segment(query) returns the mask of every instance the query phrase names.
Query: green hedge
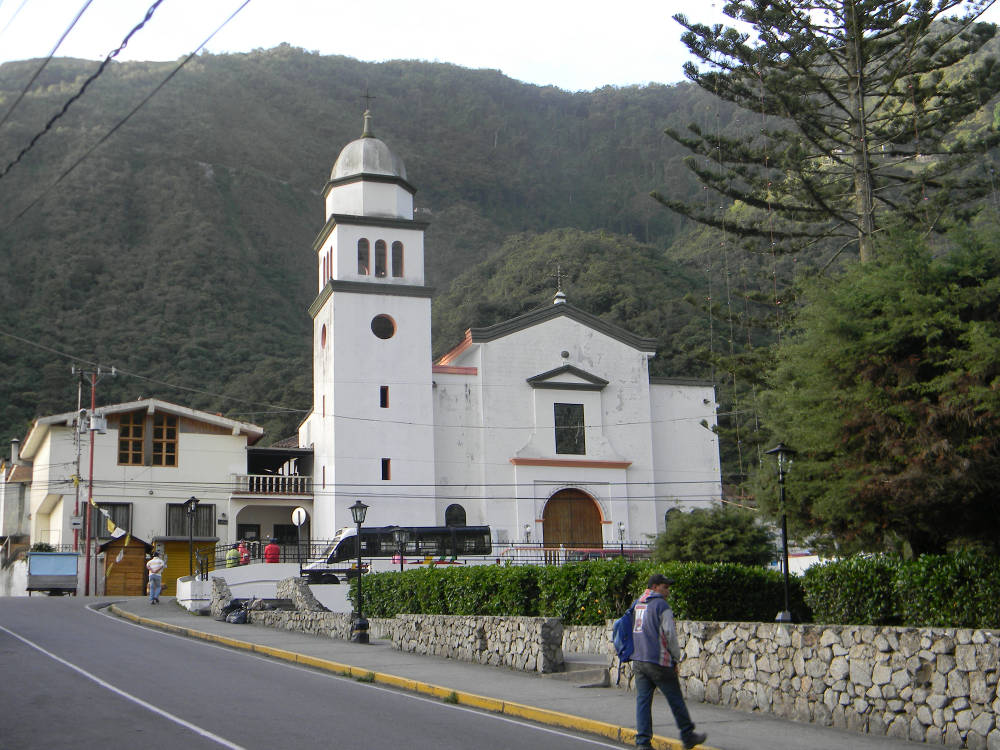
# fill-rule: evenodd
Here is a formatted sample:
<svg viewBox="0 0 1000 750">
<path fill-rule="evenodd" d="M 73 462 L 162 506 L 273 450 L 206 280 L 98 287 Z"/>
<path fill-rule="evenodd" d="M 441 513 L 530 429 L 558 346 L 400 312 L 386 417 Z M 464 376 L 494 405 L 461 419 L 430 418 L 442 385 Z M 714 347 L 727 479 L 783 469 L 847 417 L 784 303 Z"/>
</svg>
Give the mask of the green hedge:
<svg viewBox="0 0 1000 750">
<path fill-rule="evenodd" d="M 895 582 L 898 575 L 900 560 L 885 556 L 857 556 L 843 560 L 813 565 L 804 572 L 803 581 L 806 600 L 812 610 L 814 621 L 831 624 L 890 625 L 901 624 L 895 604 Z"/>
<path fill-rule="evenodd" d="M 916 560 L 904 563 L 896 582 L 896 598 L 898 610 L 903 624 L 916 626 L 961 627 L 984 629 L 1000 629 L 1000 561 L 985 554 L 962 553 L 954 556 L 922 556 Z"/>
<path fill-rule="evenodd" d="M 993 629 L 1000 627 L 1000 561 L 983 554 L 960 553 L 955 555 L 925 555 L 909 562 L 886 556 L 859 556 L 814 566 L 806 571 L 803 581 L 807 601 L 813 610 L 815 621 L 841 624 L 958 627 Z"/>
<path fill-rule="evenodd" d="M 566 625 L 599 624 L 619 616 L 640 592 L 651 572 L 661 572 L 675 579 L 670 598 L 677 619 L 719 621 L 771 621 L 783 607 L 783 576 L 775 570 L 724 563 L 635 563 L 616 559 L 555 566 L 479 566 L 434 568 L 365 576 L 363 611 L 370 616 L 389 617 L 399 613 L 560 617 Z M 981 554 L 964 553 L 952 556 L 924 556 L 910 562 L 883 555 L 866 555 L 815 565 L 801 577 L 790 577 L 790 603 L 794 621 L 836 624 L 1000 628 L 1000 561 Z"/>
<path fill-rule="evenodd" d="M 677 580 L 670 596 L 673 609 L 678 619 L 751 621 L 772 620 L 783 607 L 782 577 L 777 571 L 729 564 L 671 563 L 635 563 L 616 559 L 554 566 L 480 566 L 436 568 L 365 575 L 363 611 L 369 616 L 390 617 L 399 613 L 560 617 L 566 625 L 596 625 L 619 616 L 644 589 L 645 581 L 652 572 L 661 572 Z M 809 617 L 798 578 L 792 578 L 790 588 L 793 614 L 799 622 Z M 356 595 L 356 584 L 352 583 L 352 597 Z"/>
</svg>

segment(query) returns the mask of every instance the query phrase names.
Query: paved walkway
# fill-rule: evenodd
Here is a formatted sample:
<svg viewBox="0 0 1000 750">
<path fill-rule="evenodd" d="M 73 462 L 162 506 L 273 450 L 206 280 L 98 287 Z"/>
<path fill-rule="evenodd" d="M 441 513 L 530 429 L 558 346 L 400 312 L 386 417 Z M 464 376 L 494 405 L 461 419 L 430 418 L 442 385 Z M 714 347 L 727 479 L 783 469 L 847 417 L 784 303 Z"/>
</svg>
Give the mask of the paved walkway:
<svg viewBox="0 0 1000 750">
<path fill-rule="evenodd" d="M 617 688 L 584 688 L 559 679 L 436 657 L 406 653 L 393 649 L 388 642 L 374 639 L 369 646 L 253 625 L 235 625 L 192 614 L 167 597 L 154 607 L 145 597 L 117 600 L 110 608 L 114 613 L 149 626 L 345 675 L 372 678 L 381 684 L 440 697 L 473 707 L 597 735 L 625 745 L 634 745 L 634 694 Z M 860 734 L 733 710 L 705 703 L 688 704 L 699 731 L 709 734 L 704 750 L 865 750 L 926 747 L 922 744 Z M 660 696 L 653 701 L 654 745 L 659 750 L 681 750 L 677 731 L 665 700 Z"/>
</svg>

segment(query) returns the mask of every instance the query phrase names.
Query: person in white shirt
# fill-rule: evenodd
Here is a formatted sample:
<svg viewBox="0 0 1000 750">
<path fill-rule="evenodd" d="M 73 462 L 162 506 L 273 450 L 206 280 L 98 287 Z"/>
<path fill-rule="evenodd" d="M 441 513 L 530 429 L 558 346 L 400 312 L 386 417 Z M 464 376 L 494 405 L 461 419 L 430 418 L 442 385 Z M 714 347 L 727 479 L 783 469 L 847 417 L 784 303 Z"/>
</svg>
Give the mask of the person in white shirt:
<svg viewBox="0 0 1000 750">
<path fill-rule="evenodd" d="M 162 578 L 161 573 L 166 564 L 155 549 L 152 556 L 146 564 L 149 575 L 149 586 L 150 604 L 159 604 L 159 596 L 162 589 Z"/>
</svg>

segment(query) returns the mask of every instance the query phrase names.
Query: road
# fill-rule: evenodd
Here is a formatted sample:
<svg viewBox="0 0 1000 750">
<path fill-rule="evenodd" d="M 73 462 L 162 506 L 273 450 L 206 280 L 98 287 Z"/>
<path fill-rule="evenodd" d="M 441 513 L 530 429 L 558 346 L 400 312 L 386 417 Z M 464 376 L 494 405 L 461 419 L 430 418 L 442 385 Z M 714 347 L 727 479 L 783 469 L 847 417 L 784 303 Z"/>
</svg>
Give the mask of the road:
<svg viewBox="0 0 1000 750">
<path fill-rule="evenodd" d="M 301 750 L 337 747 L 401 747 L 443 750 L 574 749 L 623 746 L 479 711 L 144 628 L 114 617 L 97 607 L 98 601 L 81 598 L 0 598 L 0 750 L 72 747 L 76 750 L 113 747 L 168 748 L 240 748 L 270 750 L 292 747 Z"/>
</svg>

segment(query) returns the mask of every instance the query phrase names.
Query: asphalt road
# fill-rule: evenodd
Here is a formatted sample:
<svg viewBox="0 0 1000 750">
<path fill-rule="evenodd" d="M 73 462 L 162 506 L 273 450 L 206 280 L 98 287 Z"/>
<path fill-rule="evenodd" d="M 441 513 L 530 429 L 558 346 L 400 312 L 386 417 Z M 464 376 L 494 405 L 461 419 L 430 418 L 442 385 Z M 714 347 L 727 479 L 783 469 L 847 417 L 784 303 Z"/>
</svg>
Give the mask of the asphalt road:
<svg viewBox="0 0 1000 750">
<path fill-rule="evenodd" d="M 268 750 L 343 747 L 404 747 L 419 750 L 469 750 L 622 748 L 615 744 L 528 723 L 196 641 L 143 628 L 93 609 L 95 602 L 80 598 L 0 598 L 0 750 L 71 747 L 77 750 L 92 748 L 240 748 Z"/>
</svg>

